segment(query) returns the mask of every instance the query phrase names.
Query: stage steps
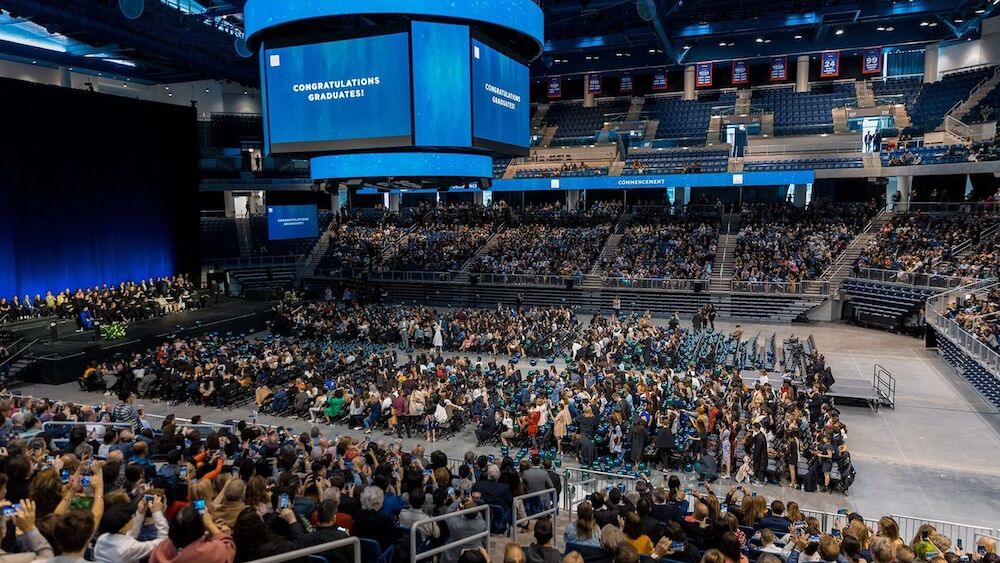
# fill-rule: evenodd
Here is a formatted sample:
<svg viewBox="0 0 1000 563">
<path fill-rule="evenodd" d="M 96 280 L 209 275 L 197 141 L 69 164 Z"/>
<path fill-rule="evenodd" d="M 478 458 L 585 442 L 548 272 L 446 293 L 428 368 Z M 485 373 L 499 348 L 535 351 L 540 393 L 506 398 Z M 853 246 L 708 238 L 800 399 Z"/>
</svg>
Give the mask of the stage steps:
<svg viewBox="0 0 1000 563">
<path fill-rule="evenodd" d="M 882 210 L 866 227 L 845 249 L 826 270 L 819 278 L 830 282 L 831 292 L 835 293 L 845 279 L 851 275 L 854 262 L 878 235 L 882 228 L 892 217 L 894 213 Z"/>
</svg>

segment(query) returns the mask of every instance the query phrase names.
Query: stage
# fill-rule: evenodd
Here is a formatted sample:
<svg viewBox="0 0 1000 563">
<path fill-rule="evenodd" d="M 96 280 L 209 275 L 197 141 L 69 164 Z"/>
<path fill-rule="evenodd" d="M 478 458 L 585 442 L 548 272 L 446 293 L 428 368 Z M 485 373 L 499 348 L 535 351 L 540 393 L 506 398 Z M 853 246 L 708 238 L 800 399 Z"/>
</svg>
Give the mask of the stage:
<svg viewBox="0 0 1000 563">
<path fill-rule="evenodd" d="M 31 382 L 57 384 L 75 381 L 89 362 L 156 346 L 168 339 L 178 336 L 188 337 L 211 332 L 252 333 L 267 329 L 272 303 L 263 301 L 230 300 L 221 304 L 197 310 L 170 315 L 129 325 L 125 338 L 111 341 L 100 339 L 94 331 L 75 333 L 75 322 L 71 320 L 57 321 L 57 340 L 51 338 L 50 319 L 42 319 L 4 328 L 24 337 L 26 343 L 38 340 L 26 353 L 33 361 L 21 374 L 21 379 Z"/>
</svg>

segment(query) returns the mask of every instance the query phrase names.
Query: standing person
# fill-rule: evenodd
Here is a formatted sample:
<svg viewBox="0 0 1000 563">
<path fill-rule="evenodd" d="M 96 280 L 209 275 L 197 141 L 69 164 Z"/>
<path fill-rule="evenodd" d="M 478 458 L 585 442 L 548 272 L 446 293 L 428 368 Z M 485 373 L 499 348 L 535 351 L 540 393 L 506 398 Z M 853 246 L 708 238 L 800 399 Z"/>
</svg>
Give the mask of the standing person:
<svg viewBox="0 0 1000 563">
<path fill-rule="evenodd" d="M 793 430 L 789 430 L 787 434 L 785 459 L 789 470 L 789 487 L 794 488 L 798 488 L 797 477 L 797 470 L 800 447 L 799 439 Z"/>
<path fill-rule="evenodd" d="M 708 303 L 706 306 L 707 320 L 712 331 L 714 332 L 714 321 L 716 317 L 716 311 L 712 303 Z"/>
<path fill-rule="evenodd" d="M 634 464 L 638 464 L 643 458 L 646 444 L 648 440 L 648 431 L 644 423 L 643 419 L 640 417 L 636 419 L 630 432 L 631 448 L 630 453 L 630 457 Z"/>
<path fill-rule="evenodd" d="M 614 313 L 615 318 L 620 318 L 621 302 L 620 298 L 616 296 L 612 301 L 612 309 Z"/>
<path fill-rule="evenodd" d="M 441 354 L 443 350 L 443 340 L 440 323 L 441 322 L 435 321 L 434 328 L 432 344 L 433 343 L 434 350 L 437 354 Z"/>
<path fill-rule="evenodd" d="M 562 442 L 567 434 L 568 426 L 572 421 L 571 414 L 565 401 L 561 400 L 558 405 L 558 411 L 554 419 L 553 434 L 555 438 L 558 454 L 562 455 Z"/>
<path fill-rule="evenodd" d="M 403 350 L 408 350 L 410 345 L 409 338 L 409 325 L 408 321 L 404 318 L 399 321 L 398 331 L 400 336 L 401 344 Z"/>
<path fill-rule="evenodd" d="M 767 440 L 758 422 L 753 427 L 753 435 L 751 439 L 751 449 L 750 449 L 755 485 L 765 485 L 765 472 L 767 468 L 768 460 L 768 453 Z"/>
</svg>

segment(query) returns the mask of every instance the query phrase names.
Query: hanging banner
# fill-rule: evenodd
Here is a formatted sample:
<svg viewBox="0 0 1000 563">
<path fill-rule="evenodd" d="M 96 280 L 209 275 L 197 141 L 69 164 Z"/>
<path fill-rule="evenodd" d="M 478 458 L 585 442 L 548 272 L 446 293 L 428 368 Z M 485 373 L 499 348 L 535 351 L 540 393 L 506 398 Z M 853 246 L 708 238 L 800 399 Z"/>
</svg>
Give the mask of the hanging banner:
<svg viewBox="0 0 1000 563">
<path fill-rule="evenodd" d="M 602 77 L 600 73 L 594 73 L 587 76 L 587 89 L 588 93 L 593 94 L 600 94 L 602 89 Z"/>
<path fill-rule="evenodd" d="M 734 60 L 732 64 L 732 84 L 745 84 L 749 82 L 748 66 L 746 60 Z"/>
<path fill-rule="evenodd" d="M 839 76 L 839 51 L 825 51 L 821 53 L 821 70 L 820 75 L 822 78 L 835 77 Z"/>
<path fill-rule="evenodd" d="M 709 62 L 707 63 L 698 63 L 696 66 L 696 87 L 709 87 L 713 84 L 712 79 L 713 63 Z"/>
<path fill-rule="evenodd" d="M 561 98 L 561 77 L 550 77 L 548 84 L 548 99 L 556 99 Z"/>
<path fill-rule="evenodd" d="M 652 91 L 662 91 L 668 89 L 667 72 L 666 70 L 657 70 L 653 72 L 652 79 Z"/>
<path fill-rule="evenodd" d="M 778 56 L 770 58 L 770 81 L 783 81 L 787 80 L 787 56 Z"/>
<path fill-rule="evenodd" d="M 881 74 L 882 70 L 882 52 L 881 48 L 863 49 L 862 66 L 862 74 Z"/>
<path fill-rule="evenodd" d="M 632 76 L 631 72 L 623 72 L 620 76 L 620 84 L 619 93 L 630 93 L 633 89 Z"/>
</svg>

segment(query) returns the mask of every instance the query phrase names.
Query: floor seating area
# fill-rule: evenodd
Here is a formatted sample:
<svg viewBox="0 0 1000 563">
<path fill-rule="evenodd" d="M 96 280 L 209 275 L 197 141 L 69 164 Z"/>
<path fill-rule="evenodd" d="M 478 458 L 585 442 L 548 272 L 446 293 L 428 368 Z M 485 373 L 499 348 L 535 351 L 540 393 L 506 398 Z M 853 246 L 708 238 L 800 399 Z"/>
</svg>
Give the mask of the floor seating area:
<svg viewBox="0 0 1000 563">
<path fill-rule="evenodd" d="M 724 149 L 703 148 L 703 149 L 653 151 L 632 153 L 628 156 L 622 175 L 704 172 L 726 172 L 728 167 L 728 151 Z"/>
<path fill-rule="evenodd" d="M 840 83 L 822 87 L 814 87 L 814 91 L 803 93 L 796 93 L 793 87 L 770 88 L 753 91 L 751 106 L 774 113 L 774 135 L 799 135 L 829 133 L 833 133 L 833 108 L 842 107 L 856 99 L 854 83 Z"/>
<path fill-rule="evenodd" d="M 955 72 L 944 76 L 939 81 L 923 85 L 912 107 L 908 109 L 912 123 L 907 132 L 917 134 L 933 131 L 941 125 L 947 112 L 958 103 L 968 97 L 971 91 L 994 71 L 994 67 L 986 67 L 965 71 Z"/>
<path fill-rule="evenodd" d="M 565 144 L 574 139 L 589 138 L 589 143 L 593 141 L 610 116 L 627 113 L 631 102 L 628 98 L 599 100 L 594 107 L 588 108 L 577 102 L 553 103 L 546 114 L 545 119 L 549 124 L 557 126 L 556 134 L 553 139 L 553 144 Z"/>
<path fill-rule="evenodd" d="M 864 168 L 864 163 L 862 157 L 828 157 L 824 158 L 813 158 L 778 160 L 748 161 L 744 163 L 744 171 L 778 171 L 824 169 L 841 169 Z"/>
<path fill-rule="evenodd" d="M 935 289 L 885 283 L 849 278 L 842 283 L 841 290 L 849 296 L 852 310 L 852 320 L 861 324 L 889 329 L 900 329 L 904 327 L 908 319 L 915 318 L 928 298 L 940 291 Z"/>
<path fill-rule="evenodd" d="M 716 99 L 706 99 L 687 101 L 683 100 L 677 95 L 646 97 L 642 112 L 650 119 L 659 120 L 655 135 L 655 139 L 670 139 L 692 143 L 704 143 L 708 133 L 708 128 L 713 107 L 734 106 L 736 97 L 735 92 L 727 92 L 719 95 Z"/>
</svg>

